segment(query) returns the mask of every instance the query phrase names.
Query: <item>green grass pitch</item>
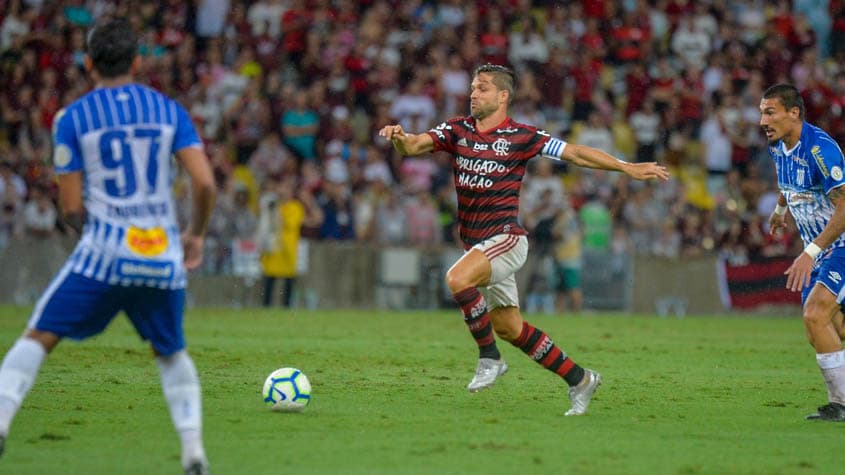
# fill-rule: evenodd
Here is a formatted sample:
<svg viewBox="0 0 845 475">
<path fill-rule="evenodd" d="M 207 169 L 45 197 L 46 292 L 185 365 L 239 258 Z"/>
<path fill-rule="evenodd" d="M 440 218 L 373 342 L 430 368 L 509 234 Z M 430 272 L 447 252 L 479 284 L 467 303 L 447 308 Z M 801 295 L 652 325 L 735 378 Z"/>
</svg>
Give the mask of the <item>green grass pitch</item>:
<svg viewBox="0 0 845 475">
<path fill-rule="evenodd" d="M 458 312 L 400 312 L 192 309 L 186 314 L 186 335 L 203 383 L 205 439 L 213 474 L 590 474 L 841 474 L 845 424 L 804 421 L 803 416 L 825 401 L 826 395 L 813 352 L 806 342 L 800 317 L 692 317 L 677 319 L 624 315 L 528 316 L 579 363 L 602 372 L 605 382 L 585 417 L 563 417 L 568 405 L 564 383 L 506 343 L 499 344 L 512 369 L 491 389 L 472 395 L 464 389 L 475 367 L 476 350 Z M 151 353 L 121 316 L 103 335 L 83 343 L 64 341 L 48 359 L 14 424 L 0 466 L 0 474 L 180 474 L 178 441 L 169 420 Z M 282 365 L 301 368 L 313 383 L 313 401 L 303 414 L 271 413 L 260 400 L 263 378 Z M 24 328 L 29 310 L 0 306 L 0 351 L 5 352 Z"/>
</svg>

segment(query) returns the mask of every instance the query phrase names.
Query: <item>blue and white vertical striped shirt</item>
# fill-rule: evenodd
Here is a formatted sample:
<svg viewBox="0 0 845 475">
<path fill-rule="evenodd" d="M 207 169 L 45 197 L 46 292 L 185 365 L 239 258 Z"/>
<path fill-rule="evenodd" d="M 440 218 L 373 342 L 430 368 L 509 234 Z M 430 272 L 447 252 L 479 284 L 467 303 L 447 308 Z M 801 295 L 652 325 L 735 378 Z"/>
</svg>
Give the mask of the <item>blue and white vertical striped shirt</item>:
<svg viewBox="0 0 845 475">
<path fill-rule="evenodd" d="M 784 195 L 803 241 L 806 246 L 817 237 L 827 225 L 833 214 L 835 207 L 827 195 L 833 189 L 845 185 L 845 159 L 839 146 L 825 131 L 804 121 L 800 140 L 791 150 L 787 150 L 782 140 L 769 146 L 769 152 L 776 166 L 780 191 Z M 841 235 L 830 247 L 845 247 L 845 239 Z"/>
<path fill-rule="evenodd" d="M 144 286 L 176 289 L 187 285 L 172 187 L 174 168 L 171 158 L 175 152 L 188 147 L 201 147 L 201 141 L 185 109 L 172 99 L 150 88 L 135 83 L 118 87 L 95 89 L 74 102 L 55 116 L 53 127 L 54 148 L 53 163 L 57 174 L 82 172 L 84 183 L 83 196 L 87 219 L 81 238 L 70 258 L 71 271 L 110 284 Z"/>
</svg>

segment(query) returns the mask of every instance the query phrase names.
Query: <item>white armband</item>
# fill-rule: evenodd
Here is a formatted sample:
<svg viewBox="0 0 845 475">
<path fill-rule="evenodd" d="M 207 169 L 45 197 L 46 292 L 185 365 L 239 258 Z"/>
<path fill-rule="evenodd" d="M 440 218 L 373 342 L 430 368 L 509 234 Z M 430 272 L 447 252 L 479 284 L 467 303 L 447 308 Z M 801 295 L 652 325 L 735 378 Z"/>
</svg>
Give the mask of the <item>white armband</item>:
<svg viewBox="0 0 845 475">
<path fill-rule="evenodd" d="M 557 160 L 561 160 L 563 151 L 568 143 L 560 139 L 555 138 L 551 138 L 544 146 L 541 151 L 540 155 L 544 157 Z"/>
<path fill-rule="evenodd" d="M 820 254 L 822 250 L 818 245 L 813 242 L 811 242 L 805 247 L 803 252 L 807 253 L 812 259 L 814 259 Z"/>
<path fill-rule="evenodd" d="M 780 204 L 777 204 L 775 210 L 774 208 L 774 213 L 781 216 L 785 215 L 789 207 L 785 206 L 781 206 Z"/>
</svg>

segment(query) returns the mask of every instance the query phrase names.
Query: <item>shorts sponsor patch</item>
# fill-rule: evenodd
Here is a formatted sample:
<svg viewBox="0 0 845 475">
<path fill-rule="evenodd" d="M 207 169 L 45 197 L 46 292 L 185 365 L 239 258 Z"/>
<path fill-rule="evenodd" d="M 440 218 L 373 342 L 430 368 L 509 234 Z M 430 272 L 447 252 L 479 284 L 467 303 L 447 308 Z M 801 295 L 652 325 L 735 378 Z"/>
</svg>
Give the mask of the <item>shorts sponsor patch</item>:
<svg viewBox="0 0 845 475">
<path fill-rule="evenodd" d="M 137 278 L 150 279 L 168 279 L 173 276 L 174 268 L 173 264 L 168 262 L 161 262 L 127 259 L 118 259 L 115 264 L 116 275 L 121 278 L 129 278 L 133 279 Z"/>
</svg>

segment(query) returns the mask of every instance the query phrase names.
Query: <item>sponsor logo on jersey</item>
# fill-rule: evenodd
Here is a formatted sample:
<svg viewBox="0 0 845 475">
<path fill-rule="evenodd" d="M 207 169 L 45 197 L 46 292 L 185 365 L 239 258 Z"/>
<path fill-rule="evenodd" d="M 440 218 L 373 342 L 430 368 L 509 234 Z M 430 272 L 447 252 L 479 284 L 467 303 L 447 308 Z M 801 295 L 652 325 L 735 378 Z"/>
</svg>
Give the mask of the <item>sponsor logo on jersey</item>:
<svg viewBox="0 0 845 475">
<path fill-rule="evenodd" d="M 474 143 L 473 146 L 473 150 L 476 151 L 485 151 L 489 148 L 488 144 L 478 143 Z"/>
<path fill-rule="evenodd" d="M 824 177 L 828 177 L 830 174 L 824 162 L 824 159 L 820 151 L 820 146 L 816 145 L 811 148 L 811 153 L 816 162 L 820 169 L 820 170 Z M 838 179 L 837 180 L 841 179 L 841 177 Z"/>
<path fill-rule="evenodd" d="M 516 128 L 506 127 L 508 128 L 500 129 L 496 128 L 496 133 L 503 134 L 511 134 L 516 133 L 520 130 Z"/>
<path fill-rule="evenodd" d="M 494 173 L 503 173 L 507 172 L 507 167 L 503 164 L 493 160 L 476 159 L 458 156 L 456 160 L 456 164 L 458 169 L 483 175 L 486 175 Z"/>
<path fill-rule="evenodd" d="M 499 138 L 492 144 L 492 148 L 496 153 L 497 156 L 504 156 L 508 154 L 510 143 L 509 141 L 503 138 Z"/>
<path fill-rule="evenodd" d="M 126 239 L 127 247 L 135 253 L 142 256 L 149 257 L 160 255 L 168 248 L 168 236 L 164 229 L 160 227 L 145 229 L 135 227 L 131 227 L 127 230 Z"/>
<path fill-rule="evenodd" d="M 457 146 L 462 146 L 467 147 L 468 145 L 466 138 L 460 138 L 457 143 Z"/>
</svg>

